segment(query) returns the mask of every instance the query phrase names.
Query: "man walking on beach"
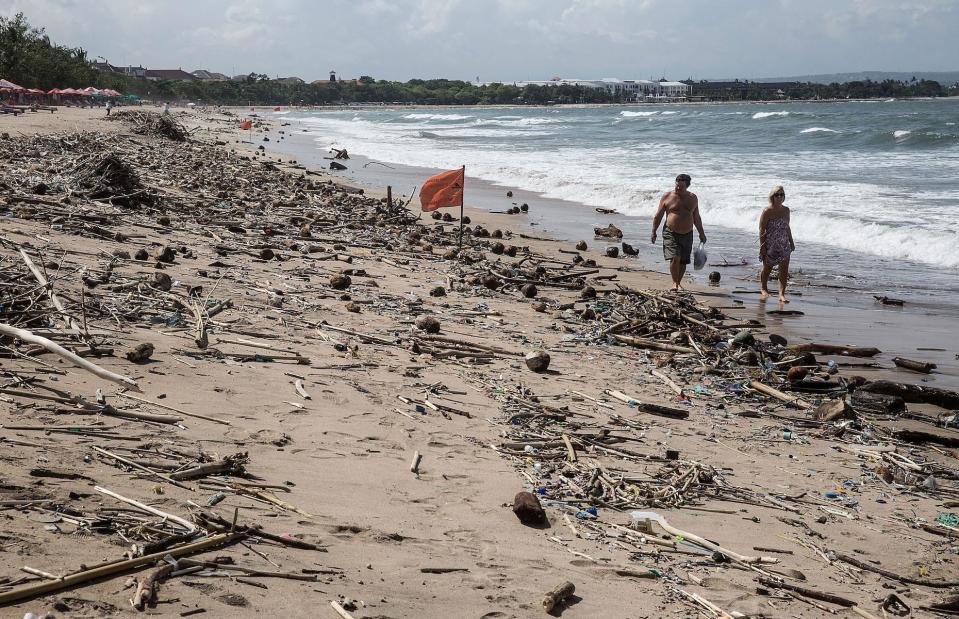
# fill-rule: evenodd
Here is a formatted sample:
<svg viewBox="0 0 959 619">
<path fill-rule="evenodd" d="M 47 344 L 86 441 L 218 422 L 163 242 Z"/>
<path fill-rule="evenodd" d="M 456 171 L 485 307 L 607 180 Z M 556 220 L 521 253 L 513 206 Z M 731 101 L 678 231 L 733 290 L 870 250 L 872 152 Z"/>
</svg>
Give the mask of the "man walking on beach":
<svg viewBox="0 0 959 619">
<path fill-rule="evenodd" d="M 693 243 L 693 226 L 697 229 L 700 241 L 705 244 L 706 239 L 698 207 L 698 200 L 696 195 L 688 191 L 692 178 L 687 174 L 681 174 L 676 177 L 674 190 L 665 194 L 661 199 L 652 225 L 651 242 L 656 243 L 659 225 L 665 214 L 666 220 L 663 230 L 663 245 L 664 257 L 670 264 L 670 272 L 673 284 L 672 291 L 682 291 L 681 282 L 690 261 Z"/>
</svg>

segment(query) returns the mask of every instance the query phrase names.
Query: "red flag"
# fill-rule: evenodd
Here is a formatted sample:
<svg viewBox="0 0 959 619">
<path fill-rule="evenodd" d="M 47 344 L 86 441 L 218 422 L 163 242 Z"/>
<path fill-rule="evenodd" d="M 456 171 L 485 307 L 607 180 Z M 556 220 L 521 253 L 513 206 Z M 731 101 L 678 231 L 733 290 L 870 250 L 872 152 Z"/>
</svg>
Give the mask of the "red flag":
<svg viewBox="0 0 959 619">
<path fill-rule="evenodd" d="M 464 167 L 455 170 L 447 171 L 433 176 L 425 181 L 420 191 L 421 208 L 422 212 L 430 212 L 444 207 L 461 206 L 463 202 L 464 182 Z"/>
<path fill-rule="evenodd" d="M 250 130 L 252 127 L 252 121 L 250 120 L 244 120 L 239 123 L 239 128 L 242 130 Z"/>
</svg>

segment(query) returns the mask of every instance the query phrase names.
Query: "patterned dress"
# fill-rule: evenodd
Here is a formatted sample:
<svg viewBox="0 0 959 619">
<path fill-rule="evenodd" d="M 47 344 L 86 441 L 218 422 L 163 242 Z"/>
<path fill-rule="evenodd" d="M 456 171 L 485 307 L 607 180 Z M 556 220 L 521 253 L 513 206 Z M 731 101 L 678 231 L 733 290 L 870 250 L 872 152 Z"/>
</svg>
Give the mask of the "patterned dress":
<svg viewBox="0 0 959 619">
<path fill-rule="evenodd" d="M 768 221 L 766 225 L 765 243 L 766 251 L 766 260 L 769 264 L 778 265 L 790 257 L 792 251 L 790 240 L 790 228 L 788 220 L 782 217 Z"/>
</svg>

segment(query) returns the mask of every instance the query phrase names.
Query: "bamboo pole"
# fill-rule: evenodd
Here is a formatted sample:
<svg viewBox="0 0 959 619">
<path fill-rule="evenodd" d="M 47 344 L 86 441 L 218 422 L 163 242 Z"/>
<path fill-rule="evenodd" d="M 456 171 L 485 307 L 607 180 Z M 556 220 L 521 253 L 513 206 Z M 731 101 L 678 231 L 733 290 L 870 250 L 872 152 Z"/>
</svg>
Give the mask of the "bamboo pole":
<svg viewBox="0 0 959 619">
<path fill-rule="evenodd" d="M 68 575 L 59 580 L 41 583 L 6 592 L 0 593 L 0 606 L 53 592 L 64 590 L 94 580 L 150 565 L 168 555 L 174 558 L 196 553 L 216 546 L 232 542 L 245 536 L 245 533 L 215 535 L 199 541 L 176 548 L 168 549 L 155 553 Z"/>
</svg>

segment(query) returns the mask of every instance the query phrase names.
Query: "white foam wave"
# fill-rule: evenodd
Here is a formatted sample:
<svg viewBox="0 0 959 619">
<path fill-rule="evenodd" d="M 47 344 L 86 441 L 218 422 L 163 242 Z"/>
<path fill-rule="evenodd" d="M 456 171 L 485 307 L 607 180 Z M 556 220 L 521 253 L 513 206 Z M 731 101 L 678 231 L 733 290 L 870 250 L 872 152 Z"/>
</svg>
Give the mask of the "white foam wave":
<svg viewBox="0 0 959 619">
<path fill-rule="evenodd" d="M 753 114 L 752 119 L 762 119 L 772 117 L 782 116 L 782 117 L 790 115 L 790 111 L 776 111 L 772 112 L 758 112 Z"/>
<path fill-rule="evenodd" d="M 881 184 L 795 180 L 804 175 L 786 160 L 769 161 L 767 155 L 738 152 L 724 156 L 713 151 L 698 153 L 676 143 L 632 142 L 627 145 L 585 145 L 577 142 L 535 150 L 522 140 L 509 140 L 525 131 L 518 127 L 481 128 L 470 123 L 441 127 L 417 125 L 441 137 L 455 136 L 466 140 L 420 137 L 412 124 L 387 122 L 370 115 L 364 118 L 313 116 L 307 121 L 311 129 L 322 131 L 323 140 L 349 144 L 351 150 L 381 161 L 429 168 L 447 169 L 466 161 L 469 176 L 587 205 L 614 208 L 632 216 L 651 217 L 679 162 L 694 171 L 695 191 L 700 197 L 706 228 L 716 224 L 753 234 L 769 186 L 786 184 L 793 215 L 793 233 L 798 245 L 813 243 L 899 260 L 910 260 L 948 268 L 959 268 L 959 236 L 952 207 L 934 211 L 924 208 L 921 217 L 904 217 L 903 202 L 927 205 L 943 198 L 938 189 L 928 196 L 889 193 L 889 188 Z M 849 165 L 900 166 L 915 155 L 897 155 L 886 152 L 863 163 L 862 154 L 843 151 L 818 152 L 815 160 L 803 163 L 837 170 Z M 870 203 L 870 211 L 864 216 L 855 205 Z M 471 137 L 498 138 L 480 142 L 469 141 Z M 543 131 L 525 130 L 528 134 L 543 135 Z"/>
<path fill-rule="evenodd" d="M 502 118 L 499 117 L 490 119 L 477 119 L 473 124 L 480 125 L 494 125 L 508 127 L 515 126 L 520 127 L 559 123 L 564 122 L 560 119 L 554 118 L 530 117 L 522 118 L 524 117 Z"/>
<path fill-rule="evenodd" d="M 840 133 L 839 131 L 823 127 L 814 127 L 808 128 L 800 131 L 801 134 L 814 133 L 820 132 L 831 133 Z"/>
<path fill-rule="evenodd" d="M 659 113 L 659 111 L 621 111 L 619 116 L 626 117 L 646 117 L 655 115 Z"/>
<path fill-rule="evenodd" d="M 899 139 L 907 137 L 911 134 L 911 131 L 907 130 L 897 130 L 893 132 L 893 137 L 897 139 Z"/>
<path fill-rule="evenodd" d="M 675 115 L 681 113 L 677 111 L 667 111 L 669 110 L 661 112 L 662 115 Z"/>
<path fill-rule="evenodd" d="M 414 120 L 463 120 L 471 118 L 473 117 L 470 115 L 448 114 L 422 113 L 411 113 L 403 116 L 402 118 Z"/>
</svg>

